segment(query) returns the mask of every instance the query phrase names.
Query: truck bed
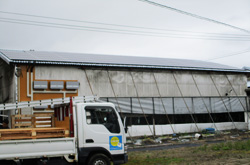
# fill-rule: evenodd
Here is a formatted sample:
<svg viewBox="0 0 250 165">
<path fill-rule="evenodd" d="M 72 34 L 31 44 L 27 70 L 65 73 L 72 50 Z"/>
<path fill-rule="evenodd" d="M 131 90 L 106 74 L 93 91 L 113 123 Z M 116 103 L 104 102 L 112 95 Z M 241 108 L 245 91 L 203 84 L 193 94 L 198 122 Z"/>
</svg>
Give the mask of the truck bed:
<svg viewBox="0 0 250 165">
<path fill-rule="evenodd" d="M 13 159 L 20 158 L 18 159 L 31 158 L 39 158 L 49 156 L 47 157 L 56 156 L 62 156 L 70 154 L 75 154 L 76 152 L 75 142 L 75 138 L 52 138 L 50 139 L 43 139 L 23 140 L 12 140 L 0 141 L 0 160 L 3 159 Z"/>
</svg>

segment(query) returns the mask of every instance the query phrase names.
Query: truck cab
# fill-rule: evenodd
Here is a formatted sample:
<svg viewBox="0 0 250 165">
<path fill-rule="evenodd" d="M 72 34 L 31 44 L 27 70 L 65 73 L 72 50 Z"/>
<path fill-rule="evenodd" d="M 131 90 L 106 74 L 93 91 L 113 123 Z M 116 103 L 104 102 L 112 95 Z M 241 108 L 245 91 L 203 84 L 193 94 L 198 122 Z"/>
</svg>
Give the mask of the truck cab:
<svg viewBox="0 0 250 165">
<path fill-rule="evenodd" d="M 121 164 L 127 162 L 126 147 L 126 140 L 125 131 L 121 120 L 119 115 L 115 109 L 114 105 L 110 103 L 81 103 L 77 105 L 76 111 L 77 117 L 77 127 L 78 137 L 79 159 L 80 162 L 87 162 L 90 164 L 94 164 L 103 162 L 103 164 L 107 158 L 113 160 L 114 164 Z"/>
</svg>

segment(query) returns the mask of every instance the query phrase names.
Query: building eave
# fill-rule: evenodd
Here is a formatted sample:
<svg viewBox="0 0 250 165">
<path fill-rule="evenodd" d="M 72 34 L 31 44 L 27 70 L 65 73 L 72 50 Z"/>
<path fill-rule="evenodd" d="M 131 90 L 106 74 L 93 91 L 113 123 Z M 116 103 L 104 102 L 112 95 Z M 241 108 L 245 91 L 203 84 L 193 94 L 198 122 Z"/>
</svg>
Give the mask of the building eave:
<svg viewBox="0 0 250 165">
<path fill-rule="evenodd" d="M 246 73 L 250 73 L 250 71 L 249 70 L 233 69 L 212 68 L 191 67 L 170 66 L 163 66 L 147 65 L 143 65 L 125 64 L 116 64 L 98 63 L 83 63 L 71 62 L 45 61 L 38 61 L 12 60 L 13 61 L 9 61 L 9 63 L 18 64 L 24 64 L 43 65 L 57 65 L 76 66 L 97 67 L 103 67 L 122 68 L 130 68 L 147 69 L 151 69 L 170 70 L 183 70 L 202 71 L 206 71 L 225 72 Z"/>
<path fill-rule="evenodd" d="M 2 60 L 4 60 L 7 64 L 11 64 L 9 63 L 13 61 L 9 59 L 6 55 L 1 52 L 0 51 L 0 56 Z"/>
</svg>

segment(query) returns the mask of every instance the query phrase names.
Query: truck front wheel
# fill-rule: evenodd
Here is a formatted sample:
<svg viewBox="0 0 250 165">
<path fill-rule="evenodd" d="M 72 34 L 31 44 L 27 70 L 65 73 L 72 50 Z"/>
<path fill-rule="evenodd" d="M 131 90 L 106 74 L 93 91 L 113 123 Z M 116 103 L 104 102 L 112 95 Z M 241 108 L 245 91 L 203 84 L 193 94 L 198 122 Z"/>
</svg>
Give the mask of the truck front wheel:
<svg viewBox="0 0 250 165">
<path fill-rule="evenodd" d="M 88 165 L 110 165 L 110 160 L 106 155 L 102 154 L 97 154 L 93 155 L 90 159 L 89 158 Z"/>
</svg>

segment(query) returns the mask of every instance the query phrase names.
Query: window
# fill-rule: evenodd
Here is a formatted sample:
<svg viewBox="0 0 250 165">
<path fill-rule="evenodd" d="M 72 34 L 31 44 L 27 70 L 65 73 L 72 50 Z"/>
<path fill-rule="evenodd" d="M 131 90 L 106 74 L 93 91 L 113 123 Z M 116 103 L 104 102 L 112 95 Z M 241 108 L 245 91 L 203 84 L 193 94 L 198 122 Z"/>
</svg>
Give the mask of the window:
<svg viewBox="0 0 250 165">
<path fill-rule="evenodd" d="M 105 126 L 111 133 L 120 133 L 120 127 L 118 122 L 118 118 L 113 108 L 109 107 L 95 107 L 89 106 L 85 108 L 86 112 L 87 125 L 88 124 L 101 124 Z"/>
</svg>

